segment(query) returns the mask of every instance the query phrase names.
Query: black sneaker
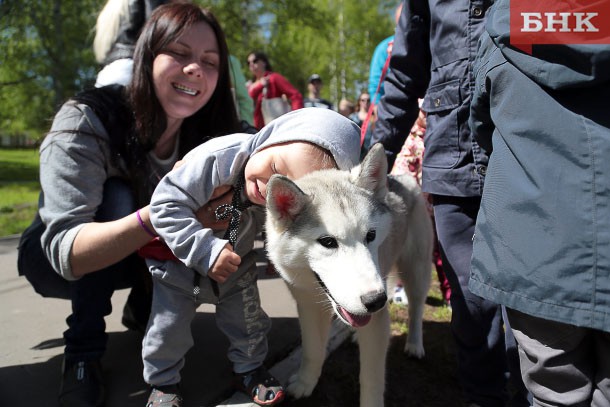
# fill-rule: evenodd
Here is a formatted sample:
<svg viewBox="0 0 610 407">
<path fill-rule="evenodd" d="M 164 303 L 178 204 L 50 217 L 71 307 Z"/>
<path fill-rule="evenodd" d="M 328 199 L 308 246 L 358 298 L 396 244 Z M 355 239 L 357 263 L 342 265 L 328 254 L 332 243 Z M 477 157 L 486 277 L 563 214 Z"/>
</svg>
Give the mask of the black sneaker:
<svg viewBox="0 0 610 407">
<path fill-rule="evenodd" d="M 59 400 L 60 407 L 98 407 L 103 406 L 105 395 L 101 366 L 100 361 L 96 359 L 88 361 L 80 361 L 69 363 L 64 362 L 62 369 L 62 379 L 60 387 Z"/>
</svg>

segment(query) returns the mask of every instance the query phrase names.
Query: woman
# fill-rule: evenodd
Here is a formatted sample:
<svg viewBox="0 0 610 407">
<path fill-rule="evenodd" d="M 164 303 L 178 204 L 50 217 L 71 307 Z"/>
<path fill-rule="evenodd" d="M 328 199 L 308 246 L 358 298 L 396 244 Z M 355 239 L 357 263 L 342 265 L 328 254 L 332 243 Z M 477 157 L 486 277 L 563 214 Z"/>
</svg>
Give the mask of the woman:
<svg viewBox="0 0 610 407">
<path fill-rule="evenodd" d="M 290 102 L 291 110 L 303 108 L 303 98 L 301 93 L 283 76 L 273 70 L 266 55 L 261 52 L 253 52 L 248 55 L 247 61 L 249 69 L 253 76 L 248 91 L 255 104 L 254 119 L 254 124 L 256 128 L 260 130 L 266 124 L 263 117 L 262 108 L 262 104 L 263 98 L 276 98 L 285 95 Z"/>
<path fill-rule="evenodd" d="M 97 406 L 103 403 L 104 393 L 99 362 L 106 348 L 104 317 L 111 312 L 111 297 L 118 281 L 130 286 L 148 276 L 143 260 L 134 253 L 149 242 L 154 234 L 149 220 L 148 203 L 156 184 L 186 152 L 210 138 L 240 130 L 231 93 L 227 46 L 222 29 L 211 13 L 192 4 L 172 3 L 157 8 L 143 29 L 135 48 L 133 79 L 127 88 L 117 85 L 87 91 L 68 101 L 56 115 L 49 133 L 41 145 L 40 168 L 42 190 L 39 211 L 42 223 L 31 227 L 20 247 L 20 268 L 31 281 L 50 278 L 54 270 L 70 282 L 69 291 L 73 313 L 67 318 L 68 330 L 64 333 L 65 343 L 63 375 L 59 398 L 62 406 Z M 150 298 L 142 283 L 133 289 L 123 318 L 125 325 L 143 330 L 148 319 Z"/>
<path fill-rule="evenodd" d="M 369 109 L 371 104 L 371 99 L 369 93 L 365 92 L 362 92 L 359 97 L 358 100 L 357 110 L 348 117 L 358 125 L 362 128 L 367 118 Z M 363 142 L 361 150 L 361 159 L 365 156 L 370 146 L 370 141 L 372 133 L 374 128 L 375 117 L 374 112 L 370 117 L 367 125 L 366 132 Z"/>
</svg>

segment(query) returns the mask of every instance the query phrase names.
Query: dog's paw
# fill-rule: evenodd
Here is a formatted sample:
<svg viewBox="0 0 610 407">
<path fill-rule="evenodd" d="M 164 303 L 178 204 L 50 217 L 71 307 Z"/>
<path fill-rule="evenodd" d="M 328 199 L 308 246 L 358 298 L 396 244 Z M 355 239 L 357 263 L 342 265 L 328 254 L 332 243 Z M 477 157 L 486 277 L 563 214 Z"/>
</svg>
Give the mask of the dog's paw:
<svg viewBox="0 0 610 407">
<path fill-rule="evenodd" d="M 423 346 L 407 342 L 405 345 L 404 351 L 407 355 L 407 356 L 418 359 L 422 359 L 425 355 L 425 352 Z"/>
<path fill-rule="evenodd" d="M 310 381 L 304 380 L 300 375 L 296 374 L 289 379 L 289 383 L 287 387 L 287 392 L 294 397 L 298 399 L 298 398 L 307 397 L 311 395 L 318 381 Z"/>
</svg>

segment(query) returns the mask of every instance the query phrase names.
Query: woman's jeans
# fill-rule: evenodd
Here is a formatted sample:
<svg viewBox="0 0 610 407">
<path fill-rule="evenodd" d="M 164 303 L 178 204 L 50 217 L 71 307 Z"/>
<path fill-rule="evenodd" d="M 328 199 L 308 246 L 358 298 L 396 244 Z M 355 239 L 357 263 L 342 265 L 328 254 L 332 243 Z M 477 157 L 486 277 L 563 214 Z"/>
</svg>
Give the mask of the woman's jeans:
<svg viewBox="0 0 610 407">
<path fill-rule="evenodd" d="M 70 299 L 72 303 L 72 313 L 67 319 L 68 329 L 64 332 L 65 346 L 65 357 L 68 362 L 75 361 L 97 359 L 102 356 L 106 348 L 107 337 L 104 318 L 112 312 L 111 298 L 115 289 L 132 287 L 126 306 L 133 317 L 145 325 L 150 311 L 151 293 L 150 277 L 144 261 L 134 253 L 121 261 L 102 270 L 90 273 L 75 281 L 67 281 L 53 270 L 42 249 L 40 240 L 44 227 L 38 216 L 22 236 L 19 246 L 18 267 L 20 274 L 25 275 L 38 293 L 45 297 Z M 124 181 L 113 178 L 106 181 L 103 200 L 96 214 L 95 221 L 102 222 L 116 220 L 132 213 L 137 209 L 132 190 Z"/>
</svg>

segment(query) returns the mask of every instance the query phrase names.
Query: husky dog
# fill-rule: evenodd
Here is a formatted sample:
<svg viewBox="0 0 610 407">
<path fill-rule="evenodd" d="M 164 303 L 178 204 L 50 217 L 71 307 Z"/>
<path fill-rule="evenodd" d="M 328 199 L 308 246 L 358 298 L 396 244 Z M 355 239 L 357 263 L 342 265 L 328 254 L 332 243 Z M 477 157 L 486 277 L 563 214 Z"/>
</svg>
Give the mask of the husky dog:
<svg viewBox="0 0 610 407">
<path fill-rule="evenodd" d="M 303 354 L 299 371 L 290 380 L 287 391 L 297 398 L 310 395 L 317 383 L 322 370 L 332 315 L 356 329 L 360 356 L 360 407 L 384 406 L 384 396 L 386 355 L 390 337 L 390 318 L 386 304 L 388 299 L 387 278 L 391 271 L 395 271 L 404 284 L 409 303 L 409 334 L 404 350 L 409 356 L 420 358 L 424 356 L 422 325 L 424 306 L 430 284 L 433 237 L 432 223 L 419 187 L 411 175 L 387 177 L 387 160 L 382 147 L 379 143 L 373 147 L 360 165 L 351 171 L 321 170 L 305 176 L 294 182 L 280 175 L 273 175 L 267 187 L 266 246 L 269 258 L 288 285 L 297 303 L 302 337 Z"/>
</svg>

